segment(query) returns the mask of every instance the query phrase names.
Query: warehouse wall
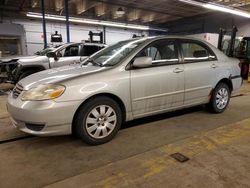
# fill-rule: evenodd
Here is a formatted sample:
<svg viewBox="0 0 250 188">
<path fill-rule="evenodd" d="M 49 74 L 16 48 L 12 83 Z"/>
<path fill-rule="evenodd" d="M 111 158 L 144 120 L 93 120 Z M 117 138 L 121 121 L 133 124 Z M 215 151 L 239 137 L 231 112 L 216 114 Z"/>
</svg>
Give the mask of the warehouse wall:
<svg viewBox="0 0 250 188">
<path fill-rule="evenodd" d="M 25 55 L 27 54 L 25 38 L 25 31 L 23 26 L 22 25 L 12 24 L 0 24 L 0 36 L 12 36 L 16 37 L 20 39 L 21 47 L 21 53 Z"/>
<path fill-rule="evenodd" d="M 43 49 L 43 31 L 42 24 L 41 20 L 32 20 L 26 19 L 20 20 L 16 19 L 12 20 L 5 19 L 4 22 L 12 25 L 15 24 L 23 25 L 26 36 L 25 40 L 27 49 L 27 54 L 30 55 L 34 54 L 37 51 Z M 106 28 L 106 43 L 109 45 L 119 41 L 128 39 L 132 38 L 133 34 L 140 35 L 144 34 L 145 36 L 149 33 L 135 30 L 129 30 L 117 28 Z M 99 26 L 94 26 L 82 25 L 70 24 L 70 36 L 71 42 L 79 42 L 83 40 L 87 40 L 90 39 L 88 35 L 89 31 L 98 32 L 103 31 L 103 27 Z M 47 22 L 46 26 L 47 32 L 47 41 L 51 46 L 50 40 L 50 36 L 57 31 L 62 35 L 64 44 L 67 40 L 66 39 L 66 29 L 65 24 L 61 23 Z"/>
<path fill-rule="evenodd" d="M 250 36 L 250 24 L 249 19 L 237 16 L 234 16 L 230 14 L 220 13 L 215 13 L 213 14 L 208 14 L 206 15 L 187 18 L 182 19 L 177 21 L 167 23 L 165 26 L 168 30 L 170 35 L 171 34 L 186 34 L 207 33 L 218 33 L 220 28 L 225 28 L 229 29 L 233 27 L 234 25 L 238 27 L 239 31 L 237 36 Z"/>
</svg>

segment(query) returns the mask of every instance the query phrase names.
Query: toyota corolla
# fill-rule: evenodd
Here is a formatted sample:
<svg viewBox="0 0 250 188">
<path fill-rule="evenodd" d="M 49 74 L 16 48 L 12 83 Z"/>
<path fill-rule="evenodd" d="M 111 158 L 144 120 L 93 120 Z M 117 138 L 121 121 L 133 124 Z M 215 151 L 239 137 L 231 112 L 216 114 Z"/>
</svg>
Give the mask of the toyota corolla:
<svg viewBox="0 0 250 188">
<path fill-rule="evenodd" d="M 7 107 L 10 114 L 13 125 L 21 131 L 40 136 L 55 135 L 76 134 L 87 143 L 94 145 L 101 144 L 111 140 L 117 133 L 123 122 L 143 117 L 202 104 L 206 104 L 212 113 L 221 113 L 226 109 L 229 103 L 231 94 L 238 91 L 242 82 L 240 75 L 239 61 L 228 57 L 208 43 L 192 38 L 172 36 L 139 38 L 120 42 L 104 49 L 93 55 L 79 65 L 58 68 L 40 72 L 23 79 L 15 87 L 8 97 Z"/>
</svg>

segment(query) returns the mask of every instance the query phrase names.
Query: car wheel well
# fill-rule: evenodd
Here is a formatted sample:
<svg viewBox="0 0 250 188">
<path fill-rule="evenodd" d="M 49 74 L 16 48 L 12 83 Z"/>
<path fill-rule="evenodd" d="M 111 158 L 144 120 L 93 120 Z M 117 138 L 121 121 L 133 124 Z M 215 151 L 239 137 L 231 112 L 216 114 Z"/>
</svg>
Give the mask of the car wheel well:
<svg viewBox="0 0 250 188">
<path fill-rule="evenodd" d="M 21 72 L 30 71 L 39 71 L 46 70 L 42 67 L 29 67 L 21 69 Z"/>
<path fill-rule="evenodd" d="M 231 93 L 232 89 L 233 91 L 233 86 L 231 80 L 227 78 L 224 78 L 222 79 L 218 82 L 216 86 L 221 83 L 225 83 L 229 88 Z M 216 87 L 215 86 L 215 88 L 216 88 Z"/>
<path fill-rule="evenodd" d="M 100 93 L 102 94 L 97 94 L 93 96 L 92 96 L 83 102 L 82 103 L 77 109 L 74 115 L 72 123 L 72 130 L 74 134 L 74 126 L 73 126 L 75 123 L 76 117 L 78 114 L 78 113 L 82 106 L 86 104 L 86 103 L 94 98 L 99 97 L 104 97 L 102 96 L 108 97 L 112 99 L 117 102 L 121 109 L 122 113 L 122 122 L 125 121 L 126 117 L 126 109 L 124 104 L 120 98 L 113 94 L 107 93 Z"/>
</svg>

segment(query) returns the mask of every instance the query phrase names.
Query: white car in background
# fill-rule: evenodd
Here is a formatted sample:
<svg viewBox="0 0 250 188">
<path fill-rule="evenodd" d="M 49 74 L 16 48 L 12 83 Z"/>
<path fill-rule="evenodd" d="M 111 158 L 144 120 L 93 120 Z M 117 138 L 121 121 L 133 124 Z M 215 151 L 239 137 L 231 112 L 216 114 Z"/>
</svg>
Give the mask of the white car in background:
<svg viewBox="0 0 250 188">
<path fill-rule="evenodd" d="M 9 58 L 3 58 L 0 62 L 0 78 L 7 80 L 9 82 L 15 83 L 24 78 L 34 73 L 49 69 L 63 66 L 73 64 L 78 64 L 86 58 L 107 46 L 105 44 L 93 43 L 87 43 L 83 42 L 81 43 L 68 43 L 60 46 L 56 48 L 48 48 L 36 53 L 34 56 L 19 57 Z"/>
</svg>

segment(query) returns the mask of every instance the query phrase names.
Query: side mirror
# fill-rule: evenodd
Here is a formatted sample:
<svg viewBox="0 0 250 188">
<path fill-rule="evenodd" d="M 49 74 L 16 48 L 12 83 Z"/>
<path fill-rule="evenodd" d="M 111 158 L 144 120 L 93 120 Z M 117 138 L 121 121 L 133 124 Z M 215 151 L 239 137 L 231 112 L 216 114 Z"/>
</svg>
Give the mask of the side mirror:
<svg viewBox="0 0 250 188">
<path fill-rule="evenodd" d="M 138 57 L 136 58 L 135 58 L 133 63 L 133 67 L 139 68 L 143 68 L 148 67 L 152 65 L 152 57 Z"/>
<path fill-rule="evenodd" d="M 34 55 L 40 55 L 41 54 L 40 51 L 38 51 L 34 53 L 36 54 Z"/>
<path fill-rule="evenodd" d="M 58 58 L 55 52 L 49 52 L 46 54 L 48 56 L 46 57 L 53 58 L 56 60 L 58 60 Z"/>
</svg>

